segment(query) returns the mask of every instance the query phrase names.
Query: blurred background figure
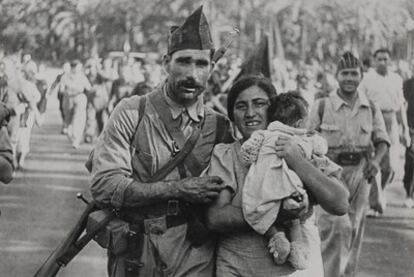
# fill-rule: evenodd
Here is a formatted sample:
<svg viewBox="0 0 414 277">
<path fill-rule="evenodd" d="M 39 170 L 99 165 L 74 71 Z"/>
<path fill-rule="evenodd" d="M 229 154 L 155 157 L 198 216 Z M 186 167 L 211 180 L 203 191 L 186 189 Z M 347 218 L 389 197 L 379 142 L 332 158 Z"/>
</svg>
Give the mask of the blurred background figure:
<svg viewBox="0 0 414 277">
<path fill-rule="evenodd" d="M 155 86 L 151 77 L 151 72 L 149 66 L 143 66 L 141 69 L 142 77 L 143 75 L 143 80 L 137 83 L 132 92 L 131 95 L 137 95 L 141 96 L 146 94 L 150 92 Z"/>
<path fill-rule="evenodd" d="M 88 100 L 87 107 L 87 114 L 85 134 L 85 142 L 89 143 L 93 142 L 103 129 L 105 123 L 108 117 L 107 110 L 107 105 L 109 100 L 109 96 L 108 83 L 111 83 L 111 80 L 104 77 L 96 64 L 90 64 L 87 69 L 87 76 L 90 83 L 92 87 L 90 91 L 87 91 L 87 96 Z"/>
<path fill-rule="evenodd" d="M 406 194 L 406 199 L 404 205 L 408 208 L 413 208 L 414 206 L 414 149 L 414 61 L 411 65 L 411 75 L 409 79 L 404 82 L 403 87 L 404 95 L 407 102 L 407 117 L 409 132 L 411 140 L 411 143 L 406 145 L 405 154 L 405 158 L 404 173 L 403 182 Z"/>
<path fill-rule="evenodd" d="M 381 48 L 376 50 L 373 56 L 375 63 L 375 70 L 368 71 L 364 76 L 359 87 L 359 89 L 365 93 L 371 101 L 375 102 L 380 108 L 383 115 L 387 131 L 391 141 L 391 145 L 387 154 L 381 162 L 381 184 L 383 189 L 394 180 L 395 171 L 399 164 L 398 149 L 400 142 L 400 132 L 399 128 L 401 128 L 402 138 L 403 145 L 407 146 L 409 138 L 406 114 L 405 100 L 403 94 L 403 81 L 401 77 L 390 69 L 391 63 L 391 51 L 385 48 Z M 386 205 L 386 200 L 384 197 L 384 202 L 381 205 L 383 211 Z M 382 213 L 382 211 L 374 211 L 372 215 L 377 216 L 378 212 Z"/>
<path fill-rule="evenodd" d="M 118 70 L 118 79 L 115 80 L 112 85 L 109 98 L 108 109 L 109 113 L 111 113 L 114 108 L 119 102 L 120 100 L 124 98 L 132 95 L 132 91 L 134 86 L 134 83 L 132 79 L 132 75 L 131 68 L 127 65 L 123 65 L 121 64 Z"/>
<path fill-rule="evenodd" d="M 73 148 L 77 149 L 83 140 L 86 121 L 86 116 L 87 100 L 86 93 L 92 90 L 92 87 L 88 79 L 83 72 L 83 65 L 77 60 L 71 61 L 71 68 L 70 73 L 62 76 L 61 83 L 61 88 L 64 92 L 64 109 L 66 113 L 65 118 L 68 129 L 67 133 L 72 143 Z"/>
<path fill-rule="evenodd" d="M 8 183 L 12 180 L 14 168 L 13 163 L 13 155 L 12 148 L 6 127 L 11 115 L 13 112 L 10 107 L 8 107 L 2 102 L 0 102 L 0 182 L 4 183 Z"/>
<path fill-rule="evenodd" d="M 47 93 L 49 97 L 52 95 L 57 95 L 57 97 L 59 104 L 59 109 L 62 120 L 62 126 L 61 133 L 63 134 L 67 134 L 67 120 L 66 116 L 67 114 L 65 110 L 65 92 L 64 88 L 61 84 L 62 78 L 65 74 L 66 75 L 70 74 L 71 67 L 69 62 L 65 62 L 62 66 L 62 72 L 59 73 L 51 85 L 49 89 L 49 92 Z"/>
<path fill-rule="evenodd" d="M 36 122 L 39 127 L 41 124 L 41 119 L 40 114 L 38 108 L 38 104 L 41 99 L 41 95 L 36 85 L 36 81 L 37 81 L 35 77 L 36 73 L 31 71 L 33 68 L 24 70 L 21 80 L 21 90 L 19 94 L 19 99 L 24 106 L 25 107 L 24 111 L 20 116 L 20 125 L 18 133 L 16 152 L 15 156 L 17 163 L 17 168 L 24 169 L 25 160 L 30 150 L 30 141 L 31 137 L 32 129 L 35 123 Z"/>
</svg>

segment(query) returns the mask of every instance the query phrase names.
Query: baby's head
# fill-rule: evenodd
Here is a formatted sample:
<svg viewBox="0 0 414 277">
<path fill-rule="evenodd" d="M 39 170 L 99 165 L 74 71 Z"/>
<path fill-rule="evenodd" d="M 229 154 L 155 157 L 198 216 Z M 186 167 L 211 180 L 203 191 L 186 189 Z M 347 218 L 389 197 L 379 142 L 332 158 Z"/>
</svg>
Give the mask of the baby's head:
<svg viewBox="0 0 414 277">
<path fill-rule="evenodd" d="M 268 110 L 269 121 L 278 121 L 286 125 L 297 128 L 305 128 L 306 121 L 308 114 L 308 104 L 304 98 L 297 92 L 290 91 L 290 92 L 285 93 L 277 95 L 276 97 L 272 99 L 272 102 Z"/>
</svg>

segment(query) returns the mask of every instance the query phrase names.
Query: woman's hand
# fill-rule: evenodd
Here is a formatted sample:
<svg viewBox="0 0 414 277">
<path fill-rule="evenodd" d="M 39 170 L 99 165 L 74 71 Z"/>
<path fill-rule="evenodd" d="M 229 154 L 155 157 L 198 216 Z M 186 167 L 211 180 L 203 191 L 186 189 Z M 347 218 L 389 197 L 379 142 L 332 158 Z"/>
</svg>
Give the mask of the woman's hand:
<svg viewBox="0 0 414 277">
<path fill-rule="evenodd" d="M 280 158 L 284 158 L 286 162 L 289 166 L 291 166 L 296 162 L 294 161 L 300 160 L 304 158 L 300 147 L 299 146 L 291 136 L 281 135 L 276 142 L 275 148 L 277 154 Z"/>
</svg>

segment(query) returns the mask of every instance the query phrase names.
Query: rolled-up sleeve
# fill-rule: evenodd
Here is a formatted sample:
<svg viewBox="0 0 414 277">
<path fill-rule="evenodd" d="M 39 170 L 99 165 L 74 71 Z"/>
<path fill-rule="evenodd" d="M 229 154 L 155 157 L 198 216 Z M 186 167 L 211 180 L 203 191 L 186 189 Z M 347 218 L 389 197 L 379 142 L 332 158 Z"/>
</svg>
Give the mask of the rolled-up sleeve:
<svg viewBox="0 0 414 277">
<path fill-rule="evenodd" d="M 139 98 L 136 97 L 122 100 L 116 107 L 107 123 L 105 128 L 100 136 L 92 154 L 92 170 L 91 193 L 95 201 L 100 204 L 106 206 L 110 205 L 116 208 L 122 207 L 124 203 L 125 193 L 128 186 L 134 181 L 132 177 L 131 154 L 131 142 L 137 125 L 139 121 Z"/>
<path fill-rule="evenodd" d="M 373 127 L 372 140 L 374 145 L 377 145 L 378 143 L 385 142 L 389 147 L 390 145 L 390 140 L 388 134 L 386 130 L 385 124 L 383 116 L 379 107 L 376 103 L 372 103 L 370 108 L 374 109 L 373 114 Z"/>
</svg>

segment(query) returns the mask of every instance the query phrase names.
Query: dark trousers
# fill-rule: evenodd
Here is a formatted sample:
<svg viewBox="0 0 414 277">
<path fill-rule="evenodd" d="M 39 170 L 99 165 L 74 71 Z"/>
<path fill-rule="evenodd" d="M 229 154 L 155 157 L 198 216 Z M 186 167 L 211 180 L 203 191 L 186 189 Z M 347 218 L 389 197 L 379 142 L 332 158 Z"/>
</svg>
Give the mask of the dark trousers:
<svg viewBox="0 0 414 277">
<path fill-rule="evenodd" d="M 407 196 L 408 197 L 413 197 L 414 195 L 414 180 L 413 176 L 414 168 L 414 149 L 411 147 L 407 148 L 406 147 L 405 158 L 405 164 L 404 169 L 405 171 L 403 180 L 404 186 Z"/>
</svg>

